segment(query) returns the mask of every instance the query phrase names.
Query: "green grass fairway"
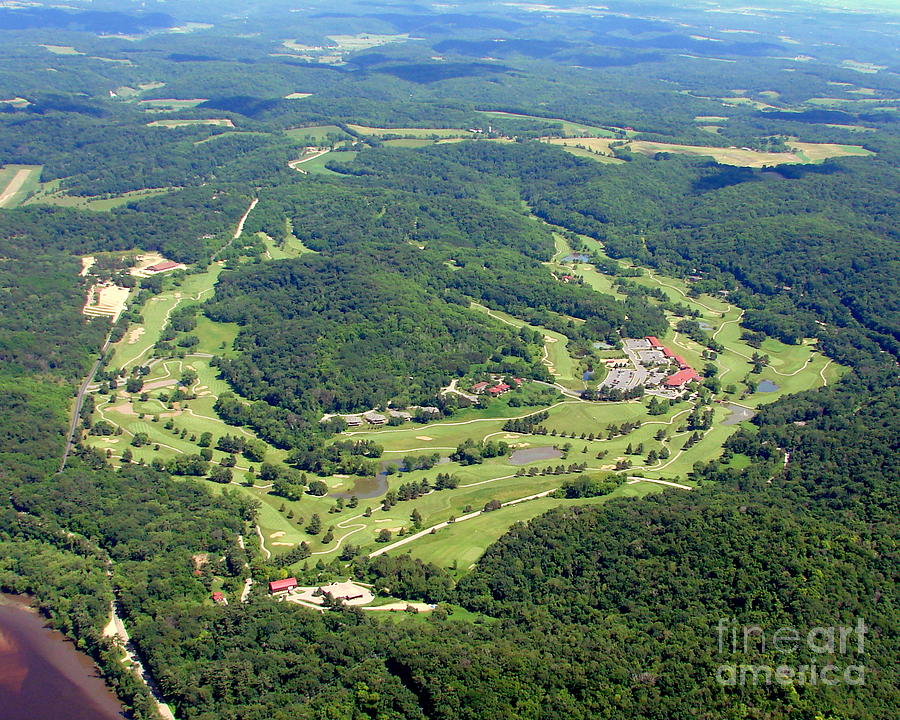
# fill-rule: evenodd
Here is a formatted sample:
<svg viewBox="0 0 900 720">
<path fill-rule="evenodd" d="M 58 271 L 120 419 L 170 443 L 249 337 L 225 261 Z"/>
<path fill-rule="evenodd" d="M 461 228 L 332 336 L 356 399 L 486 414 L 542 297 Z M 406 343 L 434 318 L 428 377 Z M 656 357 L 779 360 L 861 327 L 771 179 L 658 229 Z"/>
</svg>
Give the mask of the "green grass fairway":
<svg viewBox="0 0 900 720">
<path fill-rule="evenodd" d="M 527 327 L 535 331 L 542 333 L 545 339 L 545 351 L 544 362 L 559 384 L 569 389 L 578 390 L 585 388 L 585 384 L 581 379 L 581 374 L 578 369 L 578 364 L 568 351 L 569 339 L 564 335 L 544 327 L 531 325 L 502 311 L 490 309 L 477 303 L 472 303 L 471 307 L 499 320 L 504 323 L 518 328 Z"/>
<path fill-rule="evenodd" d="M 503 508 L 439 530 L 433 535 L 429 535 L 389 553 L 394 556 L 408 552 L 414 557 L 445 567 L 457 567 L 461 575 L 472 566 L 489 546 L 507 532 L 510 526 L 518 522 L 526 522 L 556 507 L 599 504 L 615 498 L 640 497 L 664 490 L 663 486 L 645 483 L 633 485 L 622 485 L 609 495 L 578 500 L 570 500 L 551 498 L 542 498 Z"/>
<path fill-rule="evenodd" d="M 174 308 L 185 302 L 197 302 L 207 299 L 212 293 L 215 282 L 222 270 L 222 265 L 212 264 L 205 272 L 186 276 L 181 284 L 150 298 L 141 310 L 144 322 L 138 325 L 131 325 L 122 339 L 112 347 L 113 353 L 110 367 L 119 368 L 128 368 L 145 361 L 151 348 L 158 341 L 166 321 Z"/>
<path fill-rule="evenodd" d="M 10 208 L 18 206 L 32 193 L 38 189 L 40 185 L 39 181 L 43 166 L 35 165 L 13 165 L 4 165 L 0 170 L 0 208 Z"/>
<path fill-rule="evenodd" d="M 292 235 L 289 236 L 281 246 L 277 245 L 274 239 L 264 233 L 257 233 L 264 240 L 266 247 L 266 257 L 273 260 L 287 259 L 298 257 L 301 255 L 316 252 L 306 247 L 299 239 Z"/>
</svg>

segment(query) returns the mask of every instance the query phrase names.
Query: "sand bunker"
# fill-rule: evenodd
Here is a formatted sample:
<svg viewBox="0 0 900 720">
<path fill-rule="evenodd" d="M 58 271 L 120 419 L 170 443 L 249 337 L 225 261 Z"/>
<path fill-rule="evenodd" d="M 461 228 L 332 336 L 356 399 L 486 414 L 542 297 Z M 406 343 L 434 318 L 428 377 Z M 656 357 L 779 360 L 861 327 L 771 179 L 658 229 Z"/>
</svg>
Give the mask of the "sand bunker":
<svg viewBox="0 0 900 720">
<path fill-rule="evenodd" d="M 127 344 L 135 344 L 145 331 L 144 327 L 138 326 L 129 332 Z"/>
<path fill-rule="evenodd" d="M 432 441 L 433 439 L 432 437 L 426 436 L 416 436 L 416 438 L 415 439 L 423 441 Z"/>
<path fill-rule="evenodd" d="M 277 532 L 272 533 L 268 536 L 271 538 L 278 538 L 282 537 L 287 533 L 283 531 L 279 531 Z"/>
</svg>

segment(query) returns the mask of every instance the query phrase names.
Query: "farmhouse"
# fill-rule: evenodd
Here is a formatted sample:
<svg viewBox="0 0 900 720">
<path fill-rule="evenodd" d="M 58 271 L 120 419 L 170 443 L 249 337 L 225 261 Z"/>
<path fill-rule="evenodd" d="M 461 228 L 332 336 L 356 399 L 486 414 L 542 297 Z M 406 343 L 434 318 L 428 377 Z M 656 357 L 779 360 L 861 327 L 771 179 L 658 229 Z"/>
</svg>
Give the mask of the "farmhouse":
<svg viewBox="0 0 900 720">
<path fill-rule="evenodd" d="M 297 580 L 292 577 L 284 579 L 269 582 L 269 590 L 270 594 L 276 594 L 285 593 L 297 587 Z"/>
<path fill-rule="evenodd" d="M 683 369 L 667 378 L 665 382 L 666 387 L 673 388 L 682 388 L 690 382 L 697 381 L 701 379 L 700 375 L 690 368 Z"/>
<path fill-rule="evenodd" d="M 386 423 L 387 419 L 385 416 L 374 411 L 368 411 L 361 416 L 369 423 L 375 425 L 382 425 Z"/>
</svg>

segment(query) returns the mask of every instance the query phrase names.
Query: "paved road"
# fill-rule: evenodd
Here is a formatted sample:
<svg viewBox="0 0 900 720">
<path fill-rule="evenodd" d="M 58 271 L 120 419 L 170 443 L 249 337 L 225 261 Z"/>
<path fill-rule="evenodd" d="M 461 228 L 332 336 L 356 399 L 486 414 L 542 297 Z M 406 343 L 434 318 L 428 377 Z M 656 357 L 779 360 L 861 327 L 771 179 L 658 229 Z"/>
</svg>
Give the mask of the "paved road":
<svg viewBox="0 0 900 720">
<path fill-rule="evenodd" d="M 111 345 L 111 335 L 112 331 L 110 331 L 100 351 L 97 359 L 93 365 L 89 373 L 81 385 L 76 396 L 72 414 L 69 425 L 65 448 L 62 457 L 59 472 L 64 470 L 73 447 L 75 435 L 78 429 L 81 411 L 83 407 L 84 398 L 89 389 L 106 353 Z"/>
</svg>

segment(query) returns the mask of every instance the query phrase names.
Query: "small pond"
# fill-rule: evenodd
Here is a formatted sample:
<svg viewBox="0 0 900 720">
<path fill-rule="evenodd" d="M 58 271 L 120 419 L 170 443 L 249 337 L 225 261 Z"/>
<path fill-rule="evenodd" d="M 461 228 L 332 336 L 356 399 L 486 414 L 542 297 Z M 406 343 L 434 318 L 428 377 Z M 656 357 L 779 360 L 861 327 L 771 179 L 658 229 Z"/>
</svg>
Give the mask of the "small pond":
<svg viewBox="0 0 900 720">
<path fill-rule="evenodd" d="M 542 460 L 554 459 L 562 457 L 562 451 L 549 445 L 544 447 L 540 447 L 523 449 L 519 449 L 512 453 L 509 460 L 509 464 L 519 466 Z"/>
<path fill-rule="evenodd" d="M 757 392 L 773 392 L 779 390 L 780 386 L 773 382 L 769 380 L 762 380 L 757 387 Z"/>
<path fill-rule="evenodd" d="M 561 262 L 565 263 L 580 262 L 590 262 L 591 258 L 587 255 L 581 254 L 571 254 L 562 258 Z"/>
<path fill-rule="evenodd" d="M 589 381 L 593 379 L 593 374 L 594 374 L 592 370 L 587 370 L 583 373 L 582 378 L 584 382 Z"/>
</svg>

